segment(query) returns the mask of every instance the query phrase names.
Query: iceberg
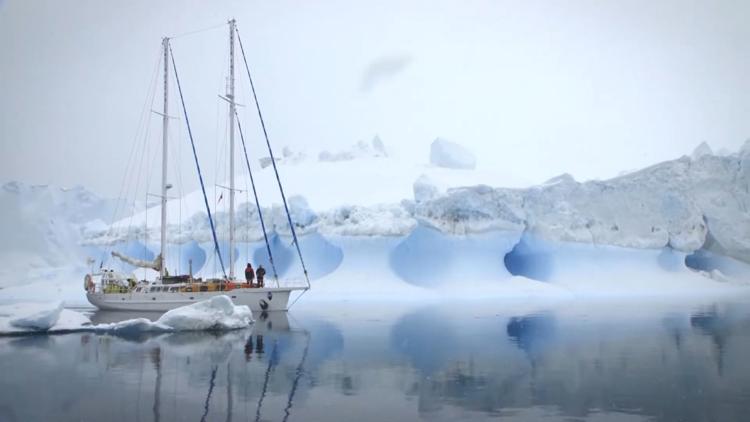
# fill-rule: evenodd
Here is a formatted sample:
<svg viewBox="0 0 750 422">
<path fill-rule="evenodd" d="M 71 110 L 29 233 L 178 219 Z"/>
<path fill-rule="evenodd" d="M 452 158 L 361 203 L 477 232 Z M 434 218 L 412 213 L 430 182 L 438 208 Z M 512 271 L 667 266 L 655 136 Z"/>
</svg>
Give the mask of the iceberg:
<svg viewBox="0 0 750 422">
<path fill-rule="evenodd" d="M 477 171 L 423 168 L 414 177 L 410 192 L 387 202 L 320 205 L 318 200 L 309 201 L 324 190 L 313 188 L 318 181 L 310 181 L 310 196 L 295 195 L 291 201 L 291 210 L 302 242 L 336 252 L 335 260 L 320 254 L 306 259 L 308 266 L 321 268 L 312 278 L 353 278 L 345 270 L 358 251 L 357 244 L 384 237 L 391 239 L 389 249 L 401 251 L 386 260 L 364 260 L 361 272 L 378 273 L 374 266 L 391 266 L 385 273 L 403 286 L 413 283 L 424 287 L 437 264 L 425 259 L 438 256 L 433 251 L 445 248 L 442 260 L 452 264 L 444 270 L 456 284 L 460 274 L 483 280 L 507 280 L 510 275 L 551 282 L 570 282 L 574 277 L 571 268 L 580 268 L 578 275 L 604 277 L 605 273 L 594 266 L 565 264 L 567 258 L 583 263 L 586 257 L 632 263 L 631 255 L 649 261 L 643 265 L 655 271 L 664 271 L 663 256 L 680 262 L 674 266 L 702 271 L 707 277 L 714 269 L 737 280 L 747 279 L 750 259 L 750 166 L 750 143 L 739 152 L 723 156 L 714 155 L 705 147 L 697 157 L 686 156 L 607 180 L 578 181 L 566 173 L 539 185 L 523 188 L 477 184 L 460 187 L 443 183 L 445 171 L 454 179 Z M 249 217 L 240 219 L 237 232 L 246 237 L 237 245 L 239 262 L 263 260 L 265 256 L 259 224 L 251 208 Z M 275 247 L 283 257 L 291 242 L 283 213 L 278 204 L 263 208 Z M 204 216 L 197 212 L 179 231 L 207 256 L 213 252 Z M 130 229 L 89 236 L 91 244 L 125 244 L 142 237 L 142 231 Z M 519 265 L 518 256 L 533 257 L 566 269 L 565 274 L 552 271 L 547 278 L 526 271 L 535 265 Z M 486 234 L 504 241 L 499 243 L 488 242 L 472 253 L 465 253 L 463 236 L 481 243 Z M 494 255 L 500 264 L 515 266 L 521 271 L 489 270 L 480 276 L 473 268 L 495 268 Z M 354 193 L 376 189 L 376 184 L 346 184 L 352 180 L 345 180 L 344 185 Z M 299 274 L 300 268 L 291 261 L 280 270 L 280 276 Z M 197 274 L 209 275 L 215 265 L 207 258 L 202 268 L 195 268 Z M 381 158 L 381 165 L 392 171 L 390 158 Z M 635 255 L 621 252 L 628 249 L 651 252 Z M 372 162 L 362 161 L 362 169 L 370 169 Z M 167 256 L 167 265 L 173 267 L 178 264 Z M 223 227 L 223 213 L 218 213 L 219 226 Z M 435 238 L 420 242 L 426 233 Z M 692 259 L 697 252 L 708 258 Z M 329 166 L 347 166 L 346 161 Z M 425 264 L 422 270 L 419 266 L 411 261 Z"/>
<path fill-rule="evenodd" d="M 291 212 L 314 287 L 308 299 L 323 291 L 341 296 L 355 291 L 357 297 L 367 297 L 367 292 L 391 298 L 395 295 L 432 295 L 436 289 L 462 288 L 474 283 L 527 284 L 536 292 L 556 284 L 571 289 L 603 289 L 605 284 L 631 286 L 627 280 L 607 275 L 615 270 L 644 280 L 641 291 L 668 283 L 684 284 L 684 290 L 696 289 L 695 276 L 716 286 L 738 286 L 750 278 L 750 142 L 739 151 L 725 155 L 711 154 L 708 149 L 605 180 L 579 181 L 567 173 L 536 185 L 522 187 L 504 184 L 500 173 L 440 167 L 403 161 L 394 155 L 322 163 L 311 160 L 284 168 L 284 177 L 292 181 L 287 192 Z M 187 272 L 189 265 L 197 277 L 216 276 L 218 266 L 201 196 L 193 192 L 170 204 L 169 212 L 182 211 L 181 223 L 167 226 L 168 245 L 164 263 L 171 272 Z M 158 239 L 158 206 L 107 226 L 88 224 L 82 232 L 44 247 L 85 251 L 91 257 L 107 256 L 113 250 L 152 260 L 158 252 L 157 244 L 142 239 Z M 0 301 L 63 299 L 68 303 L 86 303 L 79 280 L 87 270 L 82 264 L 63 270 L 40 261 L 23 270 L 30 276 L 22 286 L 17 278 L 5 283 L 0 276 Z M 241 272 L 246 262 L 261 263 L 268 268 L 268 258 L 254 203 L 241 203 L 236 221 L 235 269 Z M 292 279 L 301 275 L 283 209 L 277 202 L 261 203 L 279 276 Z M 228 218 L 224 201 L 217 204 L 216 223 L 222 251 L 226 249 Z M 276 184 L 272 170 L 258 171 L 257 180 L 269 178 L 263 186 Z M 7 254 L 1 259 L 10 268 L 17 259 Z M 9 193 L 27 187 L 6 185 Z M 601 280 L 578 284 L 576 280 Z M 275 196 L 266 191 L 263 198 Z M 378 282 L 369 281 L 377 274 Z"/>
</svg>

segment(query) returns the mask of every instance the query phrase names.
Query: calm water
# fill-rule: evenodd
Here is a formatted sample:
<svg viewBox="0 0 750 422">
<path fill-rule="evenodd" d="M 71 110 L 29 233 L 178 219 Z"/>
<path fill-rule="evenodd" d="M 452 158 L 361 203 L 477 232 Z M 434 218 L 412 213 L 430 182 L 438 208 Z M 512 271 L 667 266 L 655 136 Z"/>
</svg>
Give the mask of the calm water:
<svg viewBox="0 0 750 422">
<path fill-rule="evenodd" d="M 187 333 L 130 337 L 88 334 L 0 338 L 0 421 L 180 421 L 184 420 L 207 421 L 338 421 L 458 420 L 735 421 L 748 420 L 750 405 L 750 300 L 736 298 L 718 302 L 708 301 L 689 304 L 610 302 L 601 304 L 569 303 L 545 306 L 457 304 L 414 308 L 307 304 L 289 313 L 262 317 L 252 329 L 223 333 Z M 98 322 L 131 318 L 134 314 L 98 313 L 92 316 Z"/>
</svg>

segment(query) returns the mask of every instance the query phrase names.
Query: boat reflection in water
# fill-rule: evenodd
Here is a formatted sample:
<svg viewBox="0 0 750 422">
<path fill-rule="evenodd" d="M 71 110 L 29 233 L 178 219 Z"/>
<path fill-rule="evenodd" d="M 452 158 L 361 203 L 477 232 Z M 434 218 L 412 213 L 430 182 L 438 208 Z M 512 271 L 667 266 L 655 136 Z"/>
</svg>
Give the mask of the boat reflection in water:
<svg viewBox="0 0 750 422">
<path fill-rule="evenodd" d="M 0 338 L 0 421 L 53 420 L 134 420 L 353 420 L 357 421 L 503 419 L 516 420 L 742 420 L 750 410 L 750 368 L 746 363 L 746 351 L 750 349 L 750 300 L 729 302 L 692 305 L 658 305 L 628 304 L 589 306 L 579 304 L 542 307 L 458 310 L 448 306 L 389 309 L 360 307 L 336 308 L 301 307 L 293 312 L 260 314 L 251 329 L 222 332 L 192 332 L 117 336 L 87 333 L 47 336 Z M 134 316 L 96 313 L 91 318 L 100 322 Z"/>
</svg>

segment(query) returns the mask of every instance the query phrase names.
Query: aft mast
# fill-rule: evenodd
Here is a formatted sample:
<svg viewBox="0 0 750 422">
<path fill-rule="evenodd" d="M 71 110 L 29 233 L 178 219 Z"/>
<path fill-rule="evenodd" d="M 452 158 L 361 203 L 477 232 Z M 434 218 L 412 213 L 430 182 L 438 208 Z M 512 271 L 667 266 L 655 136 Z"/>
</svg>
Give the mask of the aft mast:
<svg viewBox="0 0 750 422">
<path fill-rule="evenodd" d="M 162 172 L 161 195 L 161 222 L 159 266 L 160 277 L 163 278 L 166 272 L 165 265 L 166 226 L 167 212 L 167 191 L 169 188 L 167 181 L 168 140 L 168 122 L 169 118 L 168 111 L 168 92 L 169 38 L 165 37 L 162 41 L 163 51 L 164 72 L 163 89 L 163 102 L 162 123 L 163 127 L 162 152 Z"/>
<path fill-rule="evenodd" d="M 229 171 L 230 175 L 229 188 L 229 276 L 230 281 L 234 279 L 234 209 L 235 205 L 234 154 L 235 149 L 234 145 L 236 105 L 235 100 L 234 52 L 234 38 L 236 23 L 235 19 L 229 20 L 230 62 L 230 72 L 227 96 L 229 104 Z"/>
</svg>

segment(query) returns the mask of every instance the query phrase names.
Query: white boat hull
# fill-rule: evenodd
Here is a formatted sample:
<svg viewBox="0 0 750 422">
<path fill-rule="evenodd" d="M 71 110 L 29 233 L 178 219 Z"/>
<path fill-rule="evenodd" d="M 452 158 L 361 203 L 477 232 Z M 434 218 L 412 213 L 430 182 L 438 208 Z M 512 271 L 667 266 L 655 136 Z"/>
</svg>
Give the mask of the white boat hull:
<svg viewBox="0 0 750 422">
<path fill-rule="evenodd" d="M 268 311 L 287 311 L 289 298 L 292 291 L 301 291 L 305 289 L 297 288 L 267 288 L 252 288 L 236 289 L 229 291 L 192 292 L 140 292 L 118 293 L 104 293 L 98 292 L 86 294 L 88 301 L 99 309 L 106 310 L 153 311 L 165 311 L 209 299 L 214 296 L 223 295 L 229 296 L 236 305 L 247 305 L 254 313 Z"/>
</svg>

